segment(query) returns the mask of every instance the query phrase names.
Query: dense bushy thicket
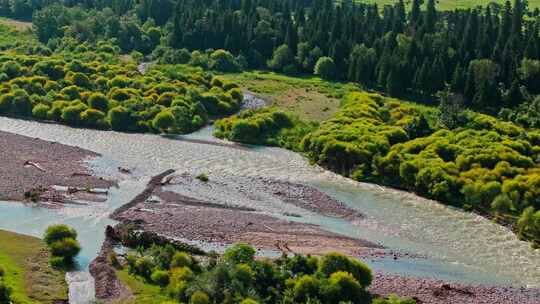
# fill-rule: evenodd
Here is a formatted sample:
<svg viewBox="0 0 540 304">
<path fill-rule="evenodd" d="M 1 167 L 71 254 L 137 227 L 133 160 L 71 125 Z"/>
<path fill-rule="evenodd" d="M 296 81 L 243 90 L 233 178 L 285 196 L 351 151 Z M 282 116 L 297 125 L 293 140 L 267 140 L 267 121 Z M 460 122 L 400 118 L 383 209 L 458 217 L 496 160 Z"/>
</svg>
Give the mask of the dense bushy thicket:
<svg viewBox="0 0 540 304">
<path fill-rule="evenodd" d="M 238 142 L 253 144 L 276 145 L 296 150 L 297 144 L 301 138 L 312 130 L 316 126 L 301 121 L 293 115 L 273 108 L 263 108 L 263 109 L 243 111 L 237 115 L 222 119 L 216 122 L 214 136 Z"/>
<path fill-rule="evenodd" d="M 441 129 L 433 131 L 426 119 L 425 111 L 381 96 L 364 93 L 351 93 L 341 110 L 332 118 L 322 123 L 318 129 L 305 137 L 300 144 L 310 159 L 332 170 L 361 181 L 370 181 L 414 191 L 423 196 L 446 203 L 490 214 L 503 221 L 517 223 L 516 228 L 521 237 L 540 245 L 540 130 L 528 130 L 509 122 L 504 122 L 485 114 L 467 113 L 465 126 L 451 130 Z"/>
<path fill-rule="evenodd" d="M 209 74 L 193 70 L 184 73 L 176 68 L 153 69 L 142 75 L 134 64 L 124 63 L 110 63 L 98 55 L 94 55 L 93 61 L 80 60 L 58 56 L 30 56 L 7 54 L 0 56 L 0 114 L 34 118 L 55 121 L 74 126 L 135 132 L 160 132 L 183 133 L 194 131 L 204 125 L 210 117 L 232 114 L 237 111 L 243 98 L 241 91 L 233 84 L 223 82 Z"/>
<path fill-rule="evenodd" d="M 143 278 L 146 282 L 160 286 L 175 302 L 186 303 L 289 303 L 371 303 L 373 299 L 367 290 L 372 280 L 371 270 L 363 263 L 358 260 L 336 253 L 327 254 L 321 258 L 297 255 L 290 257 L 284 256 L 276 260 L 254 258 L 255 250 L 248 245 L 238 244 L 227 249 L 222 257 L 212 255 L 202 261 L 184 252 L 175 251 L 171 246 L 155 246 L 140 256 L 128 255 L 127 260 L 128 271 L 133 275 Z M 412 304 L 414 300 L 402 300 L 392 297 L 392 303 Z M 372 302 L 382 304 L 389 303 L 386 299 L 379 298 Z"/>
<path fill-rule="evenodd" d="M 369 175 L 373 161 L 376 156 L 385 154 L 393 145 L 410 139 L 429 134 L 431 130 L 424 114 L 420 113 L 415 107 L 402 105 L 396 100 L 391 100 L 387 103 L 380 95 L 361 93 L 352 93 L 347 96 L 339 112 L 330 119 L 322 123 L 319 128 L 304 138 L 301 144 L 302 150 L 306 152 L 311 159 L 341 174 L 359 176 L 365 171 Z"/>
<path fill-rule="evenodd" d="M 486 111 L 498 111 L 502 106 L 513 107 L 522 102 L 528 94 L 521 94 L 517 88 L 522 87 L 531 94 L 538 94 L 540 57 L 539 10 L 528 9 L 527 1 L 517 0 L 464 10 L 436 11 L 436 0 L 412 0 L 410 10 L 406 10 L 406 1 L 401 0 L 381 8 L 376 5 L 350 1 L 316 0 L 312 1 L 266 0 L 223 0 L 201 1 L 190 0 L 92 1 L 48 1 L 2 0 L 0 4 L 0 15 L 32 18 L 38 38 L 51 48 L 63 44 L 62 38 L 74 39 L 80 42 L 94 42 L 103 39 L 112 40 L 125 54 L 134 51 L 149 54 L 159 48 L 168 48 L 168 52 L 158 52 L 169 60 L 186 60 L 186 49 L 204 54 L 206 50 L 222 49 L 231 53 L 216 53 L 227 63 L 237 63 L 223 65 L 217 60 L 216 69 L 235 70 L 242 65 L 252 68 L 267 68 L 287 73 L 316 73 L 325 78 L 334 78 L 358 82 L 396 96 L 411 94 L 430 97 L 450 83 L 453 91 L 466 96 L 465 105 Z"/>
</svg>

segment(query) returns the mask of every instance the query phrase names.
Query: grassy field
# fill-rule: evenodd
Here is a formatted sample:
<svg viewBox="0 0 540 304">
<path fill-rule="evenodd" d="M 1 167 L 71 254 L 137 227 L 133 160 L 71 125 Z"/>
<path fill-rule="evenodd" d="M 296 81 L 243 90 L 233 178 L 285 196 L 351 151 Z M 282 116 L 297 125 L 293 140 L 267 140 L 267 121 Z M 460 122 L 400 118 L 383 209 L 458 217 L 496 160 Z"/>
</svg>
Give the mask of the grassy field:
<svg viewBox="0 0 540 304">
<path fill-rule="evenodd" d="M 17 30 L 18 31 L 24 31 L 28 30 L 32 28 L 32 23 L 30 22 L 21 21 L 7 18 L 0 18 L 0 24 L 6 25 L 11 27 Z"/>
<path fill-rule="evenodd" d="M 349 84 L 330 82 L 324 81 L 316 77 L 291 77 L 273 73 L 257 71 L 234 74 L 230 74 L 222 75 L 221 77 L 239 84 L 242 88 L 270 101 L 274 105 L 283 110 L 286 110 L 296 114 L 302 119 L 310 121 L 322 121 L 331 117 L 339 108 L 342 96 L 356 86 Z"/>
<path fill-rule="evenodd" d="M 436 2 L 438 10 L 447 10 L 460 9 L 473 8 L 477 6 L 485 6 L 490 3 L 497 3 L 503 6 L 506 0 L 439 0 Z M 396 0 L 357 0 L 357 2 L 368 3 L 376 3 L 381 7 L 385 5 L 391 5 L 397 2 Z M 529 8 L 533 9 L 539 7 L 540 7 L 540 0 L 529 0 Z M 405 4 L 409 6 L 413 2 L 410 0 L 404 0 Z"/>
<path fill-rule="evenodd" d="M 117 275 L 120 280 L 129 287 L 135 297 L 131 299 L 126 300 L 126 299 L 115 301 L 114 304 L 159 304 L 164 303 L 171 300 L 166 296 L 164 291 L 159 287 L 155 285 L 148 284 L 129 274 L 125 268 L 124 270 L 118 271 Z"/>
<path fill-rule="evenodd" d="M 17 43 L 24 43 L 31 42 L 35 41 L 35 37 L 30 30 L 31 26 L 31 23 L 22 22 L 4 18 L 0 18 L 0 48 L 7 46 L 12 46 Z"/>
<path fill-rule="evenodd" d="M 67 286 L 64 273 L 51 268 L 48 263 L 49 255 L 44 243 L 39 239 L 31 237 L 0 230 L 0 264 L 6 271 L 4 278 L 7 284 L 13 290 L 12 299 L 15 304 L 54 303 L 55 300 L 63 300 L 67 299 Z"/>
</svg>

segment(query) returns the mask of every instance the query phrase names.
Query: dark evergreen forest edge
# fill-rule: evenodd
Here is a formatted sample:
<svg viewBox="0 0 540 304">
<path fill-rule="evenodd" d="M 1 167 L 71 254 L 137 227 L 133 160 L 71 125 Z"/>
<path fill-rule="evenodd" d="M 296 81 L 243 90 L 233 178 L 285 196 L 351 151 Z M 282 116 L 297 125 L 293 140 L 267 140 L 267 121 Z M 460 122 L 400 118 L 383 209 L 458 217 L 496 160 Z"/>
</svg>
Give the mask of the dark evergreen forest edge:
<svg viewBox="0 0 540 304">
<path fill-rule="evenodd" d="M 311 160 L 339 173 L 361 181 L 369 181 L 417 192 L 423 196 L 482 213 L 513 227 L 520 237 L 538 247 L 540 240 L 540 136 L 538 131 L 540 98 L 535 97 L 540 87 L 539 9 L 531 10 L 520 0 L 464 10 L 438 11 L 433 0 L 425 4 L 415 0 L 408 12 L 402 0 L 384 7 L 356 2 L 265 0 L 256 1 L 115 0 L 108 2 L 0 1 L 0 15 L 31 20 L 40 43 L 14 40 L 0 44 L 5 51 L 0 76 L 3 81 L 0 109 L 4 114 L 60 121 L 71 125 L 130 131 L 186 133 L 201 127 L 209 118 L 229 115 L 239 108 L 242 95 L 236 85 L 209 74 L 206 70 L 228 73 L 251 69 L 266 69 L 289 75 L 315 74 L 326 80 L 354 82 L 365 88 L 427 104 L 440 104 L 438 110 L 361 91 L 344 95 L 342 108 L 331 118 L 319 124 L 307 123 L 293 115 L 272 109 L 245 112 L 217 123 L 217 135 L 241 142 L 279 145 L 306 153 Z M 136 60 L 155 61 L 160 65 L 142 76 L 133 61 L 123 62 L 120 53 Z"/>
</svg>

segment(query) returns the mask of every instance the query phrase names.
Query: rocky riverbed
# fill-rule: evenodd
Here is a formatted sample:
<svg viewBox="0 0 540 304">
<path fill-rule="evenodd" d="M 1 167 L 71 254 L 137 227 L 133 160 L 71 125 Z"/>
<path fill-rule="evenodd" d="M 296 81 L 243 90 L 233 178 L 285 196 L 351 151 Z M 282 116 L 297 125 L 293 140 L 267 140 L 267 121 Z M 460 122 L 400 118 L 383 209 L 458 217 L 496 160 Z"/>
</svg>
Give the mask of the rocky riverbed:
<svg viewBox="0 0 540 304">
<path fill-rule="evenodd" d="M 240 242 L 248 243 L 262 250 L 290 253 L 315 254 L 337 251 L 352 255 L 370 255 L 375 251 L 381 251 L 382 246 L 367 241 L 343 236 L 322 230 L 320 226 L 287 220 L 287 216 L 301 216 L 283 213 L 281 217 L 257 208 L 257 204 L 249 205 L 236 205 L 234 201 L 227 199 L 227 192 L 230 190 L 255 200 L 260 204 L 266 204 L 261 198 L 270 196 L 274 199 L 295 206 L 305 207 L 312 201 L 311 211 L 342 218 L 360 219 L 362 215 L 337 201 L 313 188 L 288 182 L 257 179 L 249 182 L 250 192 L 237 186 L 232 190 L 224 180 L 208 181 L 201 181 L 188 174 L 168 175 L 169 170 L 152 179 L 143 193 L 113 214 L 113 218 L 122 222 L 135 222 L 145 230 L 153 232 L 175 239 L 219 245 L 228 245 Z M 207 188 L 205 193 L 213 193 L 222 197 L 204 200 L 186 195 L 190 192 L 197 193 L 196 188 Z M 171 189 L 184 189 L 178 193 Z"/>
<path fill-rule="evenodd" d="M 54 204 L 58 204 L 79 199 L 93 200 L 98 198 L 104 191 L 90 191 L 95 188 L 104 189 L 113 186 L 114 182 L 97 177 L 92 175 L 85 161 L 99 156 L 99 154 L 79 148 L 0 131 L 0 144 L 2 148 L 0 152 L 0 200 L 7 200 L 24 201 L 22 200 L 47 202 Z"/>
<path fill-rule="evenodd" d="M 385 273 L 376 273 L 370 289 L 372 293 L 383 295 L 394 294 L 404 297 L 411 297 L 417 300 L 417 304 L 525 304 L 536 304 L 540 303 L 540 290 L 502 286 L 486 286 L 467 284 L 450 283 L 438 280 L 402 276 Z"/>
</svg>

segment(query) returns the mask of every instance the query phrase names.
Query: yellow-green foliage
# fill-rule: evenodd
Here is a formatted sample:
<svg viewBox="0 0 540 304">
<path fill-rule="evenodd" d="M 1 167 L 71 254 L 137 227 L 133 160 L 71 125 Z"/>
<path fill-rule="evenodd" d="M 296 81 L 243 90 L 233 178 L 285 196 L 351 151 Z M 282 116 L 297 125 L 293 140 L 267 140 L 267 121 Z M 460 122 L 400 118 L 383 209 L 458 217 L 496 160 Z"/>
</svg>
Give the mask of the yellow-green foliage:
<svg viewBox="0 0 540 304">
<path fill-rule="evenodd" d="M 280 111 L 275 108 L 265 108 L 256 110 L 246 110 L 237 115 L 233 116 L 217 121 L 215 125 L 216 129 L 214 136 L 224 138 L 234 141 L 251 144 L 279 145 L 287 148 L 296 149 L 297 145 L 295 145 L 303 136 L 313 129 L 313 125 L 304 123 L 291 114 L 286 112 Z"/>
<path fill-rule="evenodd" d="M 204 125 L 210 117 L 228 115 L 237 111 L 243 98 L 241 91 L 234 84 L 212 81 L 212 75 L 197 70 L 186 73 L 175 71 L 175 67 L 155 67 L 142 76 L 134 64 L 129 62 L 121 64 L 113 62 L 96 60 L 92 61 L 69 59 L 60 56 L 50 57 L 46 56 L 8 55 L 0 55 L 0 115 L 9 115 L 51 120 L 74 126 L 135 132 L 158 132 L 185 133 L 193 131 Z"/>
<path fill-rule="evenodd" d="M 432 132 L 425 118 L 433 116 L 426 109 L 373 94 L 354 92 L 347 97 L 342 108 L 334 117 L 322 123 L 320 128 L 306 136 L 300 146 L 312 160 L 339 173 L 364 181 L 371 181 L 414 191 L 426 197 L 436 199 L 442 202 L 480 211 L 492 215 L 501 220 L 514 222 L 521 216 L 518 234 L 537 243 L 540 239 L 540 214 L 534 210 L 540 210 L 540 130 L 526 130 L 512 123 L 504 122 L 485 114 L 469 113 L 466 126 L 453 130 L 442 129 Z"/>
<path fill-rule="evenodd" d="M 396 100 L 386 100 L 379 95 L 362 92 L 353 92 L 346 97 L 343 105 L 338 113 L 330 119 L 322 123 L 318 129 L 304 138 L 301 144 L 302 148 L 312 160 L 344 175 L 351 175 L 355 172 L 358 176 L 369 175 L 372 162 L 375 156 L 386 154 L 393 145 L 407 141 L 412 137 L 416 137 L 418 133 L 430 132 L 430 128 L 420 110 L 410 106 L 398 104 Z"/>
</svg>

